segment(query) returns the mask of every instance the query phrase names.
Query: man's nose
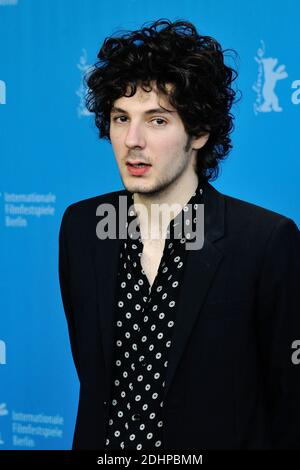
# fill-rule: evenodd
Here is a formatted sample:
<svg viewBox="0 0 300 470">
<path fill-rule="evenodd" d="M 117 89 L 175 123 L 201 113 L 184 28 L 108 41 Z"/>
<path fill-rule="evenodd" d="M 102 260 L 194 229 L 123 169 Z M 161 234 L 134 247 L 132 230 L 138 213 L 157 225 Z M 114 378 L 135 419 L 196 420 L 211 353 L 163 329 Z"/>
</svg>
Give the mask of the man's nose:
<svg viewBox="0 0 300 470">
<path fill-rule="evenodd" d="M 142 126 L 136 123 L 130 123 L 128 127 L 128 129 L 125 140 L 125 145 L 129 148 L 137 147 L 142 147 L 142 149 L 145 145 L 145 137 L 143 129 L 142 131 Z"/>
</svg>

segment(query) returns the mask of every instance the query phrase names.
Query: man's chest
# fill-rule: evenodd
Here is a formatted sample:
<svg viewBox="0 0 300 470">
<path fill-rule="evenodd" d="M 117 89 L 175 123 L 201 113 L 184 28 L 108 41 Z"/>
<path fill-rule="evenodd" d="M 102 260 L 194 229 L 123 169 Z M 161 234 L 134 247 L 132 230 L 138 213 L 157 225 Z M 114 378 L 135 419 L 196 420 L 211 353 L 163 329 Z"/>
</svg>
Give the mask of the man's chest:
<svg viewBox="0 0 300 470">
<path fill-rule="evenodd" d="M 161 259 L 163 255 L 165 240 L 160 240 L 148 241 L 148 240 L 143 242 L 144 244 L 143 250 L 141 258 L 141 265 L 148 279 L 150 285 L 151 287 L 153 283 L 157 274 Z"/>
</svg>

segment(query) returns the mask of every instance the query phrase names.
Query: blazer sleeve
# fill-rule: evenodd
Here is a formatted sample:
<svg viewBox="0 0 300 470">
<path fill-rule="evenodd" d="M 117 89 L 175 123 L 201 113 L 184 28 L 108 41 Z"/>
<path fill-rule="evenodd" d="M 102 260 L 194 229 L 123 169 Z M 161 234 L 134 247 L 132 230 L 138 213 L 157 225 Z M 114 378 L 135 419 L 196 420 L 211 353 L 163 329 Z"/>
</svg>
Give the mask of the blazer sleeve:
<svg viewBox="0 0 300 470">
<path fill-rule="evenodd" d="M 269 415 L 270 431 L 273 449 L 300 449 L 300 364 L 295 364 L 292 359 L 295 341 L 300 340 L 300 233 L 296 224 L 290 218 L 284 217 L 275 226 L 268 241 L 264 255 L 264 260 L 259 285 L 258 308 L 258 324 L 259 346 L 262 360 L 266 407 Z"/>
<path fill-rule="evenodd" d="M 78 377 L 80 378 L 78 348 L 76 342 L 76 334 L 73 308 L 70 293 L 70 273 L 69 264 L 68 241 L 68 230 L 69 218 L 72 206 L 69 206 L 65 211 L 62 218 L 59 234 L 59 279 L 62 301 L 67 322 L 69 335 L 72 354 Z"/>
</svg>

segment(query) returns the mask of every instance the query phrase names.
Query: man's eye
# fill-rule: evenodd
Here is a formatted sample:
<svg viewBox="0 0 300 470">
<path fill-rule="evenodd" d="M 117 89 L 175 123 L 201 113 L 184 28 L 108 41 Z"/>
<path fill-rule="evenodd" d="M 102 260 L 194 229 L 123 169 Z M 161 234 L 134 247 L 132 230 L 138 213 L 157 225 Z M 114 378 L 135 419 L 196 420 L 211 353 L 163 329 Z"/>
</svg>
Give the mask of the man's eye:
<svg viewBox="0 0 300 470">
<path fill-rule="evenodd" d="M 122 119 L 123 118 L 127 119 L 127 117 L 123 115 L 124 116 L 117 116 L 113 118 L 113 121 L 118 122 L 126 122 L 124 120 L 118 121 L 118 119 Z"/>
<path fill-rule="evenodd" d="M 155 121 L 158 123 L 158 126 L 163 126 L 161 125 L 166 124 L 166 121 L 163 119 L 159 118 L 156 118 L 152 120 Z"/>
<path fill-rule="evenodd" d="M 113 121 L 119 123 L 123 123 L 127 121 L 128 117 L 124 115 L 120 116 L 117 116 L 113 118 Z M 155 118 L 150 121 L 152 122 L 156 122 L 156 124 L 158 127 L 162 127 L 163 125 L 167 123 L 164 119 L 160 118 Z"/>
</svg>

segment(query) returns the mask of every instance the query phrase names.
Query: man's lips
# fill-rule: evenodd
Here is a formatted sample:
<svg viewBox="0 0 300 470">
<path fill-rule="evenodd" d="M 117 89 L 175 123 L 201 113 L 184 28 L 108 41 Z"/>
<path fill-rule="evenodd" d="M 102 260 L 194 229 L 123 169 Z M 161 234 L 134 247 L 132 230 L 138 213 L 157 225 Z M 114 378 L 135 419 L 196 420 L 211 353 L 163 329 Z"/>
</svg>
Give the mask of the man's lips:
<svg viewBox="0 0 300 470">
<path fill-rule="evenodd" d="M 151 165 L 147 164 L 135 165 L 128 163 L 126 165 L 128 173 L 132 175 L 133 176 L 141 176 L 145 174 L 150 171 L 150 169 Z"/>
</svg>

